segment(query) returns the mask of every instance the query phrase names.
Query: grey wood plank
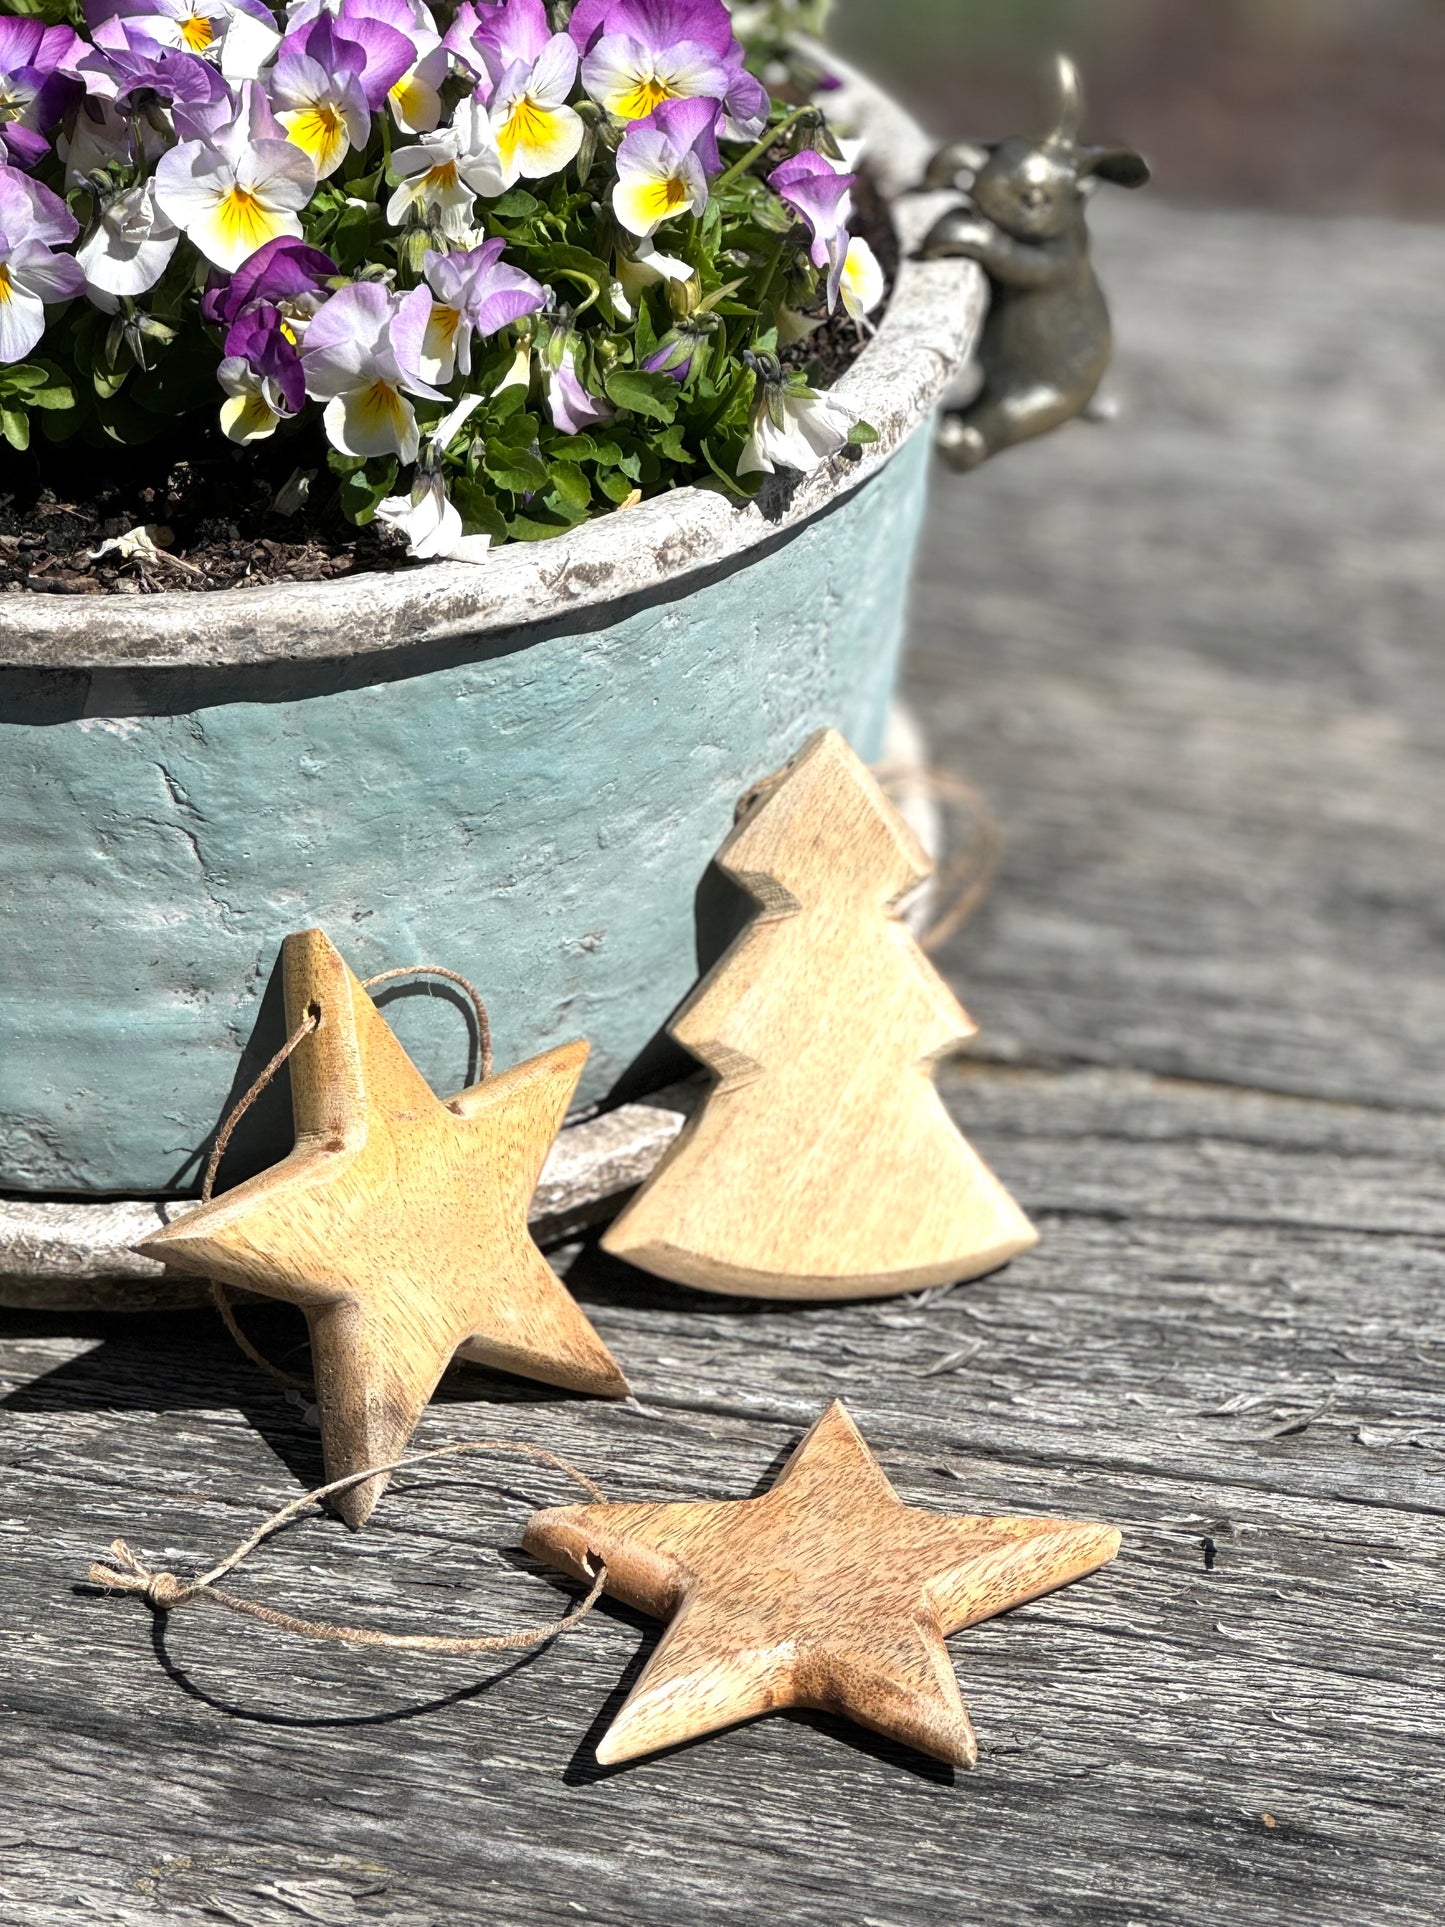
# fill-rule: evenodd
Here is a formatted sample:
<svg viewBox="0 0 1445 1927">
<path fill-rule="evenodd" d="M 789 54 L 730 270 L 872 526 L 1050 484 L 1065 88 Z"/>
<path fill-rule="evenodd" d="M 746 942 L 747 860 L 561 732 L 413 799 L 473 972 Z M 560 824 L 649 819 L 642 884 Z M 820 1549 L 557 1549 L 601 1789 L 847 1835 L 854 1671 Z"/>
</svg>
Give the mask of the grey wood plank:
<svg viewBox="0 0 1445 1927">
<path fill-rule="evenodd" d="M 948 951 L 949 977 L 984 1029 L 977 1060 L 946 1077 L 950 1105 L 1046 1234 L 1008 1273 L 925 1303 L 778 1310 L 672 1291 L 574 1246 L 560 1262 L 641 1396 L 616 1409 L 469 1372 L 446 1387 L 418 1441 L 518 1436 L 567 1452 L 621 1498 L 752 1492 L 830 1395 L 845 1395 L 905 1498 L 938 1508 L 1108 1517 L 1126 1532 L 1114 1567 L 951 1644 L 983 1749 L 978 1772 L 957 1778 L 834 1721 L 786 1715 L 605 1776 L 590 1749 L 656 1632 L 611 1606 L 549 1652 L 511 1662 L 432 1662 L 301 1644 L 197 1608 L 156 1627 L 136 1602 L 88 1597 L 76 1579 L 117 1531 L 183 1572 L 230 1546 L 272 1503 L 321 1475 L 315 1430 L 198 1314 L 0 1318 L 0 1921 L 50 1924 L 543 1921 L 683 1927 L 750 1919 L 803 1927 L 1113 1927 L 1198 1920 L 1226 1927 L 1413 1927 L 1440 1917 L 1445 1466 L 1440 889 L 1444 860 L 1437 514 L 1445 452 L 1437 237 L 1430 230 L 1195 214 L 1135 202 L 1101 212 L 1102 252 L 1121 322 L 1121 424 L 1073 432 L 941 490 L 918 597 L 911 687 L 941 762 L 982 784 L 1004 824 L 1009 862 L 991 905 Z M 325 1599 L 365 1622 L 499 1628 L 552 1616 L 560 1591 L 514 1550 L 529 1505 L 566 1496 L 542 1473 L 454 1468 L 404 1480 L 361 1539 L 319 1520 L 290 1533 L 241 1585 L 300 1611 Z M 273 1349 L 295 1336 L 283 1313 L 247 1312 Z"/>
<path fill-rule="evenodd" d="M 1108 430 L 1077 427 L 942 487 L 916 604 L 912 699 L 995 804 L 1008 838 L 1008 864 L 992 905 L 949 955 L 989 1056 L 1033 1063 L 1092 1062 L 1389 1105 L 1440 1109 L 1445 1067 L 1445 1002 L 1437 992 L 1445 867 L 1445 658 L 1438 644 L 1445 565 L 1436 508 L 1445 490 L 1445 390 L 1439 380 L 1438 238 L 1430 228 L 1190 213 L 1135 199 L 1098 206 L 1101 261 L 1119 312 L 1121 422 Z"/>
</svg>

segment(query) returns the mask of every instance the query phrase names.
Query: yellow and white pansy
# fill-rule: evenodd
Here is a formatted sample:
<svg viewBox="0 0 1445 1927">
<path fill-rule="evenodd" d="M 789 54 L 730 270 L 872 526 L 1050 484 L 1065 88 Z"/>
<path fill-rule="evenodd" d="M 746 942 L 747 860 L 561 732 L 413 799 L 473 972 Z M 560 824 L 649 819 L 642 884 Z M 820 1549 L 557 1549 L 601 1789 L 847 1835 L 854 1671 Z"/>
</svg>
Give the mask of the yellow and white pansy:
<svg viewBox="0 0 1445 1927">
<path fill-rule="evenodd" d="M 726 97 L 730 82 L 728 66 L 712 49 L 698 43 L 650 44 L 627 35 L 609 35 L 598 42 L 583 64 L 583 82 L 590 97 L 619 119 L 631 122 L 647 118 L 668 101 L 691 98 L 709 98 L 719 103 Z"/>
<path fill-rule="evenodd" d="M 553 35 L 531 66 L 517 62 L 498 81 L 489 107 L 507 187 L 521 179 L 545 179 L 563 171 L 578 154 L 586 131 L 582 119 L 567 102 L 576 82 L 578 57 L 575 45 L 566 34 Z"/>
<path fill-rule="evenodd" d="M 708 201 L 708 178 L 698 146 L 715 148 L 716 102 L 705 99 L 674 101 L 660 108 L 647 121 L 634 123 L 623 140 L 617 154 L 617 177 L 612 204 L 619 223 L 633 235 L 648 239 L 666 222 L 682 214 L 702 216 Z"/>
<path fill-rule="evenodd" d="M 393 296 L 377 282 L 356 282 L 341 289 L 316 313 L 300 345 L 307 394 L 324 403 L 324 429 L 333 447 L 350 456 L 396 455 L 403 463 L 415 462 L 420 442 L 412 396 L 441 400 L 438 392 L 421 378 L 419 368 L 432 302 L 430 291 L 421 287 L 402 297 Z"/>
<path fill-rule="evenodd" d="M 449 60 L 447 49 L 439 42 L 421 55 L 417 60 L 388 91 L 388 105 L 394 121 L 402 132 L 417 135 L 429 133 L 439 126 L 443 111 L 441 88 L 448 74 Z"/>
<path fill-rule="evenodd" d="M 281 38 L 267 10 L 234 4 L 234 0 L 143 0 L 142 4 L 121 6 L 113 16 L 123 35 L 117 46 L 149 41 L 153 46 L 199 56 L 219 66 L 225 77 L 234 84 L 255 79 L 274 52 Z M 107 39 L 103 29 L 97 29 L 96 44 L 103 47 Z"/>
<path fill-rule="evenodd" d="M 476 198 L 501 196 L 508 184 L 487 108 L 472 95 L 459 102 L 450 125 L 424 136 L 416 145 L 394 151 L 390 170 L 399 180 L 387 206 L 387 219 L 397 227 L 414 215 L 436 224 L 451 241 L 462 241 L 471 233 Z"/>
<path fill-rule="evenodd" d="M 840 287 L 841 300 L 847 313 L 860 325 L 880 306 L 886 293 L 886 277 L 874 251 L 864 238 L 851 237 L 843 266 Z"/>
<path fill-rule="evenodd" d="M 284 137 L 274 120 L 276 135 L 252 136 L 251 127 L 270 120 L 253 98 L 244 102 L 234 122 L 208 139 L 183 142 L 162 157 L 155 172 L 155 200 L 162 213 L 188 236 L 201 254 L 215 266 L 232 272 L 263 245 L 282 236 L 302 237 L 300 213 L 315 192 L 317 173 L 310 156 Z"/>
<path fill-rule="evenodd" d="M 270 81 L 271 98 L 276 117 L 290 141 L 312 160 L 318 181 L 327 179 L 338 169 L 352 148 L 364 149 L 371 133 L 371 114 L 358 73 L 349 69 L 331 70 L 305 53 L 286 49 L 278 60 Z"/>
</svg>

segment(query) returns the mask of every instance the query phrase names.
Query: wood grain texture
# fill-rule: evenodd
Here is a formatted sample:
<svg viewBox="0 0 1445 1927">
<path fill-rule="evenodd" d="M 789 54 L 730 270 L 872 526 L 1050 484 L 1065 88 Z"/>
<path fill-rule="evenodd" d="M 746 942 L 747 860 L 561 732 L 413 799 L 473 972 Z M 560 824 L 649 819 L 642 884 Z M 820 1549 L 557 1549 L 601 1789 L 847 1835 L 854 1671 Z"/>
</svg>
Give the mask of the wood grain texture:
<svg viewBox="0 0 1445 1927">
<path fill-rule="evenodd" d="M 605 1560 L 607 1592 L 669 1626 L 628 1700 L 595 1749 L 599 1764 L 616 1765 L 773 1711 L 799 1706 L 838 1714 L 952 1765 L 974 1767 L 978 1751 L 944 1638 L 1046 1594 L 1111 1561 L 1121 1540 L 1115 1527 L 1041 1519 L 946 1517 L 902 1504 L 840 1400 L 815 1422 L 766 1493 L 744 1501 L 574 1505 L 541 1512 L 527 1525 L 525 1550 L 588 1580 Z"/>
<path fill-rule="evenodd" d="M 399 1457 L 453 1356 L 602 1397 L 628 1395 L 622 1372 L 530 1237 L 526 1216 L 546 1155 L 562 1124 L 587 1054 L 586 1043 L 568 1045 L 487 1080 L 445 1103 L 437 1099 L 326 935 L 312 930 L 287 939 L 282 952 L 288 1025 L 294 1031 L 310 1013 L 318 1020 L 289 1060 L 297 1143 L 288 1158 L 144 1240 L 140 1251 L 164 1263 L 296 1304 L 307 1316 L 328 1482 Z M 336 1509 L 356 1529 L 369 1518 L 386 1480 L 379 1476 L 336 1496 Z"/>
<path fill-rule="evenodd" d="M 925 1303 L 767 1305 L 682 1291 L 581 1249 L 555 1259 L 636 1388 L 639 1404 L 572 1398 L 461 1366 L 420 1422 L 418 1443 L 505 1433 L 565 1452 L 621 1503 L 734 1499 L 766 1485 L 829 1397 L 844 1396 L 901 1499 L 933 1511 L 1101 1518 L 1124 1528 L 1120 1557 L 1092 1578 L 951 1639 L 980 1750 L 966 1775 L 826 1714 L 789 1712 L 623 1768 L 598 1769 L 593 1752 L 655 1645 L 657 1625 L 610 1601 L 573 1638 L 513 1667 L 395 1661 L 275 1638 L 200 1610 L 152 1629 L 134 1602 L 89 1598 L 77 1581 L 116 1533 L 180 1573 L 210 1562 L 323 1470 L 308 1415 L 254 1373 L 207 1314 L 0 1319 L 0 1918 L 19 1927 L 452 1926 L 471 1917 L 512 1927 L 960 1927 L 1434 1927 L 1445 1877 L 1440 1706 L 1445 1695 L 1445 1036 L 1439 977 L 1445 811 L 1440 243 L 1434 229 L 1216 214 L 1134 201 L 1097 209 L 1101 267 L 1116 308 L 1123 415 L 942 484 L 915 611 L 912 689 L 939 762 L 980 784 L 1004 827 L 1007 866 L 991 902 L 944 958 L 983 1034 L 939 1087 L 971 1139 L 1047 1235 L 1005 1272 Z M 563 1596 L 517 1545 L 530 1510 L 571 1497 L 560 1483 L 404 1476 L 360 1536 L 321 1520 L 286 1535 L 250 1581 L 257 1597 L 390 1628 L 504 1631 L 554 1615 Z M 247 1314 L 276 1357 L 305 1332 L 297 1313 L 268 1305 Z"/>
<path fill-rule="evenodd" d="M 935 1069 L 975 1034 L 975 1025 L 925 957 L 897 908 L 934 870 L 909 826 L 841 734 L 825 729 L 757 793 L 718 855 L 718 866 L 755 899 L 761 911 L 672 1020 L 670 1033 L 714 1074 L 716 1082 L 652 1177 L 603 1237 L 605 1250 L 661 1278 L 727 1294 L 793 1300 L 895 1295 L 983 1276 L 1033 1246 L 1037 1233 L 952 1121 L 932 1080 Z"/>
</svg>

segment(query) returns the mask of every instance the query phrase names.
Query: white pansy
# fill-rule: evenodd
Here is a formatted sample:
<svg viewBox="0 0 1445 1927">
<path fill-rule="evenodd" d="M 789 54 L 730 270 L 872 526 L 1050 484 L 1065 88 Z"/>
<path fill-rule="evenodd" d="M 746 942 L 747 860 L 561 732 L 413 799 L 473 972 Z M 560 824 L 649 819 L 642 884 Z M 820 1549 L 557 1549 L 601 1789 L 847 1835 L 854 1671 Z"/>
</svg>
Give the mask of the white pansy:
<svg viewBox="0 0 1445 1927">
<path fill-rule="evenodd" d="M 77 251 L 77 259 L 86 276 L 88 291 L 100 291 L 109 295 L 134 297 L 151 289 L 164 273 L 178 245 L 180 230 L 156 202 L 154 179 L 147 179 L 118 196 L 103 212 L 95 228 Z"/>
<path fill-rule="evenodd" d="M 830 395 L 791 389 L 770 383 L 765 385 L 754 418 L 753 429 L 738 466 L 738 474 L 763 473 L 772 474 L 783 468 L 810 474 L 846 447 L 857 421 L 857 411 Z"/>
<path fill-rule="evenodd" d="M 496 137 L 486 106 L 470 95 L 460 102 L 449 126 L 425 136 L 417 145 L 397 150 L 392 157 L 392 173 L 401 178 L 387 206 L 387 220 L 399 227 L 413 210 L 437 222 L 445 236 L 458 241 L 471 232 L 476 196 L 499 197 L 507 186 Z"/>
</svg>

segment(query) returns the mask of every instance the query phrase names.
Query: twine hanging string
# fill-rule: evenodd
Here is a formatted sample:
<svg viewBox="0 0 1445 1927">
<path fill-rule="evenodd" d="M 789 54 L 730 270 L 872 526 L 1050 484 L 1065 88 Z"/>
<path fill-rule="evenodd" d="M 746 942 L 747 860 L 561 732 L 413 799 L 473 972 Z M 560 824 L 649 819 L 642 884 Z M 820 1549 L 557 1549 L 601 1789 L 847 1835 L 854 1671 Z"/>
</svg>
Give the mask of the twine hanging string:
<svg viewBox="0 0 1445 1927">
<path fill-rule="evenodd" d="M 597 1502 L 605 1503 L 605 1494 L 594 1481 L 559 1455 L 526 1443 L 492 1440 L 454 1444 L 403 1457 L 390 1464 L 358 1471 L 297 1498 L 272 1515 L 244 1542 L 209 1571 L 189 1581 L 147 1567 L 121 1538 L 109 1548 L 116 1565 L 91 1564 L 90 1582 L 108 1592 L 140 1596 L 155 1610 L 167 1612 L 196 1601 L 210 1601 L 230 1612 L 312 1640 L 404 1651 L 459 1655 L 519 1650 L 540 1645 L 572 1629 L 594 1609 L 605 1587 L 606 1563 L 590 1552 L 585 1562 L 593 1581 L 587 1596 L 566 1615 L 545 1625 L 505 1634 L 463 1637 L 423 1634 L 397 1634 L 301 1618 L 221 1590 L 215 1583 L 240 1566 L 251 1553 L 313 1505 L 375 1477 L 446 1457 L 485 1453 L 524 1458 L 553 1467 L 581 1485 Z"/>
<path fill-rule="evenodd" d="M 968 814 L 969 834 L 955 858 L 931 881 L 940 905 L 919 940 L 922 950 L 934 955 L 971 920 L 992 892 L 1002 866 L 1003 844 L 999 823 L 982 794 L 971 782 L 934 766 L 881 765 L 873 772 L 880 784 L 895 800 L 911 791 L 922 791 L 933 800 L 953 804 Z"/>
<path fill-rule="evenodd" d="M 935 954 L 969 922 L 990 895 L 1002 865 L 1003 844 L 998 822 L 980 790 L 964 779 L 937 767 L 896 764 L 872 766 L 872 775 L 895 802 L 910 792 L 922 792 L 931 800 L 954 803 L 967 813 L 970 828 L 966 842 L 945 870 L 930 880 L 941 905 L 927 929 L 917 939 L 924 952 Z M 734 814 L 738 823 L 783 781 L 787 769 L 776 772 L 754 785 L 739 798 Z"/>
<path fill-rule="evenodd" d="M 236 1128 L 305 1038 L 318 1029 L 322 1021 L 322 1006 L 313 1002 L 307 1014 L 227 1116 L 212 1147 L 203 1178 L 199 1202 L 210 1204 L 219 1167 Z M 475 986 L 461 974 L 443 966 L 419 965 L 394 968 L 362 981 L 364 991 L 401 978 L 420 976 L 441 977 L 461 987 L 470 999 L 477 1027 L 479 1082 L 485 1082 L 493 1075 L 494 1057 L 489 1017 L 483 998 Z M 296 1377 L 265 1356 L 246 1336 L 236 1317 L 229 1289 L 218 1280 L 210 1281 L 214 1303 L 232 1339 L 247 1358 L 284 1388 L 314 1401 L 314 1388 L 310 1381 Z"/>
</svg>

